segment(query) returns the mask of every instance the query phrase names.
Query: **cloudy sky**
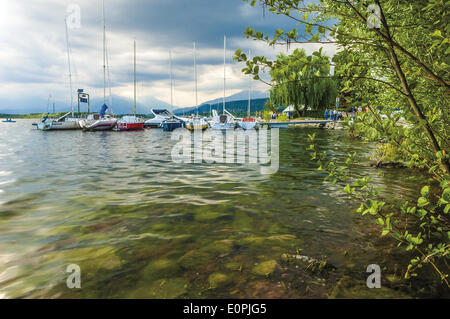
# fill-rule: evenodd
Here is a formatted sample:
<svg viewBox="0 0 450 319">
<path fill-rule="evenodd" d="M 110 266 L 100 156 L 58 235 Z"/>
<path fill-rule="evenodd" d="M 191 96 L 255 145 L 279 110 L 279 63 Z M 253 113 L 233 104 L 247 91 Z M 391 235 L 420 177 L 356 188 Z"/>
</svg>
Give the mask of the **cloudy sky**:
<svg viewBox="0 0 450 319">
<path fill-rule="evenodd" d="M 249 81 L 240 71 L 243 66 L 233 61 L 232 56 L 236 49 L 251 50 L 254 55 L 274 56 L 286 48 L 272 49 L 263 44 L 244 38 L 243 32 L 248 25 L 271 34 L 279 27 L 286 29 L 297 26 L 285 18 L 266 13 L 264 18 L 261 8 L 254 8 L 241 0 L 105 0 L 106 22 L 112 94 L 125 98 L 133 98 L 133 40 L 137 40 L 137 66 L 138 98 L 141 103 L 152 104 L 152 97 L 170 104 L 169 51 L 172 50 L 174 78 L 174 106 L 191 106 L 195 104 L 192 42 L 197 42 L 197 52 L 199 103 L 223 96 L 223 36 L 227 35 L 227 96 L 248 89 Z M 0 0 L 0 111 L 46 111 L 49 93 L 59 108 L 70 109 L 70 96 L 64 19 L 69 15 L 68 10 L 75 5 L 80 8 L 80 27 L 75 22 L 69 30 L 74 91 L 78 88 L 83 88 L 95 98 L 103 97 L 102 22 L 102 0 Z M 319 48 L 318 44 L 302 45 L 309 53 Z M 262 91 L 268 89 L 264 84 L 254 83 L 255 88 Z M 329 54 L 333 54 L 335 49 L 328 46 L 323 49 Z"/>
</svg>

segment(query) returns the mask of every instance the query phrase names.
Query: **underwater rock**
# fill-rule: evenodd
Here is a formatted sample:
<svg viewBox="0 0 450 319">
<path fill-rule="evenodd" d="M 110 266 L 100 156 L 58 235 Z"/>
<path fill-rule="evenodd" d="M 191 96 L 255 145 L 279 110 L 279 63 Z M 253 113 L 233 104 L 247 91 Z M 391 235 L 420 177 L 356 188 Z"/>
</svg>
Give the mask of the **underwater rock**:
<svg viewBox="0 0 450 319">
<path fill-rule="evenodd" d="M 76 248 L 51 252 L 43 256 L 42 263 L 62 263 L 66 266 L 70 264 L 76 264 L 80 266 L 82 274 L 93 275 L 100 269 L 112 270 L 121 267 L 121 260 L 115 253 L 116 249 L 113 247 L 105 246 L 103 247 L 92 247 Z"/>
<path fill-rule="evenodd" d="M 325 260 L 321 260 L 304 255 L 281 254 L 281 258 L 282 260 L 289 263 L 294 263 L 299 265 L 306 270 L 308 270 L 312 273 L 319 273 L 319 274 L 328 272 L 336 269 L 337 268 L 330 264 Z"/>
<path fill-rule="evenodd" d="M 184 279 L 180 278 L 169 278 L 167 279 L 161 279 L 153 282 L 149 285 L 145 283 L 138 284 L 138 287 L 132 292 L 128 296 L 133 299 L 145 298 L 154 299 L 174 299 L 179 297 L 187 292 L 187 288 L 188 286 Z"/>
<path fill-rule="evenodd" d="M 372 163 L 371 166 L 375 168 L 404 168 L 408 167 L 403 163 L 399 162 L 389 162 L 377 161 L 376 163 Z"/>
<path fill-rule="evenodd" d="M 261 263 L 255 266 L 252 271 L 255 274 L 261 276 L 267 276 L 273 273 L 275 270 L 277 266 L 277 264 L 276 260 L 270 260 Z"/>
<path fill-rule="evenodd" d="M 233 247 L 233 241 L 231 240 L 218 240 L 220 241 L 215 241 L 209 245 L 202 249 L 202 251 L 215 254 L 225 254 L 231 252 L 231 251 Z"/>
<path fill-rule="evenodd" d="M 142 274 L 145 278 L 154 278 L 156 279 L 164 277 L 170 277 L 175 275 L 179 272 L 180 268 L 175 261 L 163 258 L 157 259 L 152 261 L 143 269 Z"/>
<path fill-rule="evenodd" d="M 181 257 L 178 261 L 179 264 L 182 268 L 187 269 L 192 269 L 200 266 L 205 265 L 212 261 L 215 257 L 211 254 L 206 253 L 208 252 L 197 250 L 191 250 Z"/>
<path fill-rule="evenodd" d="M 213 212 L 207 211 L 203 211 L 195 214 L 195 220 L 201 222 L 206 222 L 214 220 L 221 217 L 226 216 L 226 214 L 222 213 Z"/>
<path fill-rule="evenodd" d="M 227 285 L 231 282 L 231 278 L 227 275 L 222 273 L 213 273 L 208 277 L 208 281 L 210 285 L 210 287 L 214 289 L 223 287 Z"/>
<path fill-rule="evenodd" d="M 246 231 L 244 232 L 251 231 L 253 228 L 253 218 L 249 217 L 247 213 L 240 211 L 235 213 L 234 217 L 233 224 L 232 224 L 235 229 L 235 230 L 242 231 Z"/>
<path fill-rule="evenodd" d="M 333 289 L 328 297 L 331 299 L 410 299 L 411 297 L 402 292 L 398 291 L 385 287 L 382 284 L 381 288 L 368 288 L 365 281 L 361 280 L 355 280 L 348 276 L 341 277 L 341 279 Z"/>
<path fill-rule="evenodd" d="M 253 246 L 264 246 L 269 245 L 271 246 L 277 243 L 289 243 L 294 240 L 297 240 L 296 236 L 287 234 L 282 234 L 284 235 L 275 235 L 267 237 L 247 237 L 243 239 L 242 240 L 242 244 L 245 244 Z"/>
</svg>

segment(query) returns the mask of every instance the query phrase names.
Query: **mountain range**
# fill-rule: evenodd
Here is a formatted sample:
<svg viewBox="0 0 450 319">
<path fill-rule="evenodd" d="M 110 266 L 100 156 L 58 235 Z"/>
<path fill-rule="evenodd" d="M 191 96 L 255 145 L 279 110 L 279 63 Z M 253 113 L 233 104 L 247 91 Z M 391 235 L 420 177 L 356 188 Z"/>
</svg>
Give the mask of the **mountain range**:
<svg viewBox="0 0 450 319">
<path fill-rule="evenodd" d="M 66 103 L 59 101 L 50 101 L 49 107 L 47 99 L 40 101 L 23 101 L 15 107 L 6 107 L 0 104 L 0 113 L 9 114 L 18 114 L 41 113 L 52 112 L 53 106 L 53 102 L 55 102 L 55 111 L 58 112 L 70 111 L 70 107 L 60 107 Z M 151 97 L 142 102 L 137 102 L 137 114 L 149 114 L 151 109 L 171 109 L 170 104 Z M 133 113 L 133 100 L 117 96 L 113 96 L 113 113 L 120 115 Z M 248 99 L 248 91 L 242 91 L 227 97 L 226 96 L 227 109 L 233 110 L 228 105 L 230 102 L 241 101 L 243 106 Z M 103 98 L 92 98 L 90 102 L 90 112 L 98 112 L 103 104 Z M 219 98 L 205 102 L 200 105 L 201 108 L 209 111 L 210 105 L 222 107 L 223 98 Z M 196 107 L 178 107 L 174 106 L 174 112 L 178 114 L 185 114 L 194 113 Z M 252 91 L 252 101 L 262 99 L 268 99 L 268 92 Z M 80 111 L 87 111 L 87 104 L 81 104 Z M 15 101 L 11 101 L 4 103 L 7 105 L 13 105 Z M 74 106 L 76 112 L 78 107 L 75 101 Z M 243 108 L 239 103 L 239 109 Z M 107 103 L 109 106 L 109 99 Z"/>
<path fill-rule="evenodd" d="M 236 107 L 240 110 L 243 106 L 240 104 L 245 104 L 245 109 L 247 109 L 249 93 L 248 89 L 247 91 L 242 91 L 232 95 L 225 98 L 225 102 L 227 103 L 226 107 L 229 111 L 233 111 L 233 108 Z M 223 107 L 223 98 L 219 98 L 202 103 L 199 106 L 199 113 L 209 113 L 210 106 L 214 109 L 220 108 L 221 110 Z M 266 100 L 269 98 L 269 94 L 267 92 L 257 91 L 252 91 L 251 94 L 252 103 L 257 100 Z M 174 114 L 178 115 L 185 114 L 196 113 L 196 107 L 185 107 L 175 109 Z M 236 102 L 241 101 L 243 102 L 238 104 L 229 102 Z M 252 112 L 257 111 L 252 108 Z"/>
</svg>

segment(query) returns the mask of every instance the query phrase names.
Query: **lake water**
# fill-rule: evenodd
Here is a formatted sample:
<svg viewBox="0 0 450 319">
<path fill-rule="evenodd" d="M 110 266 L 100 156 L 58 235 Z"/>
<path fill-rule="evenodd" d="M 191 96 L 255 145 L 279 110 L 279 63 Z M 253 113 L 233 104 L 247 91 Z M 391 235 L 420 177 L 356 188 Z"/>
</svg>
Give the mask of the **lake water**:
<svg viewBox="0 0 450 319">
<path fill-rule="evenodd" d="M 348 200 L 342 192 L 342 185 L 332 185 L 324 181 L 306 150 L 308 143 L 307 133 L 316 132 L 318 143 L 337 161 L 342 160 L 349 151 L 356 151 L 364 158 L 354 172 L 358 175 L 370 175 L 387 197 L 405 199 L 417 195 L 424 177 L 407 170 L 375 170 L 367 164 L 373 146 L 348 138 L 343 130 L 293 129 L 280 131 L 280 166 L 277 173 L 263 176 L 257 168 L 235 164 L 177 164 L 172 160 L 171 152 L 175 143 L 170 133 L 155 129 L 136 132 L 43 132 L 32 129 L 31 120 L 18 120 L 17 124 L 0 123 L 0 296 L 7 298 L 233 298 L 327 298 L 341 279 L 349 276 L 351 284 L 343 285 L 348 291 L 365 282 L 367 264 L 379 264 L 385 273 L 383 283 L 388 289 L 379 292 L 379 297 L 430 296 L 429 290 L 396 283 L 396 278 L 407 264 L 408 257 L 388 241 L 379 239 L 371 220 L 356 213 L 357 203 Z M 327 261 L 328 271 L 312 271 L 293 261 L 286 261 L 285 254 L 306 256 Z M 69 289 L 65 282 L 70 274 L 65 271 L 69 264 L 78 264 L 81 270 L 81 289 Z M 423 286 L 437 286 L 431 277 L 423 279 Z"/>
</svg>

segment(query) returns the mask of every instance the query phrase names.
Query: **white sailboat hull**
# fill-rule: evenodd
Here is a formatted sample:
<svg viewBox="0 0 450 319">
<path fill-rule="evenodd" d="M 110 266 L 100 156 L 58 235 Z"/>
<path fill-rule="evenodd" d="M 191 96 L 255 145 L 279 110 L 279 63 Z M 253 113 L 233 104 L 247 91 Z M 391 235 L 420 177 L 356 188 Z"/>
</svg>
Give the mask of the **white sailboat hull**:
<svg viewBox="0 0 450 319">
<path fill-rule="evenodd" d="M 40 130 L 46 131 L 55 130 L 76 130 L 81 129 L 81 128 L 77 119 L 73 119 L 69 120 L 60 122 L 56 121 L 46 122 L 42 122 L 36 123 L 37 129 Z"/>
<path fill-rule="evenodd" d="M 83 130 L 92 131 L 102 131 L 111 130 L 115 127 L 117 123 L 117 119 L 113 118 L 113 119 L 108 118 L 106 119 L 101 119 L 92 121 L 86 120 L 81 120 L 80 122 L 80 126 L 81 126 Z"/>
<path fill-rule="evenodd" d="M 255 129 L 257 126 L 257 122 L 255 121 L 240 121 L 238 124 L 242 129 L 247 130 Z"/>
</svg>

